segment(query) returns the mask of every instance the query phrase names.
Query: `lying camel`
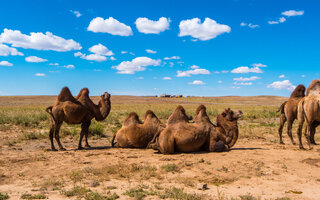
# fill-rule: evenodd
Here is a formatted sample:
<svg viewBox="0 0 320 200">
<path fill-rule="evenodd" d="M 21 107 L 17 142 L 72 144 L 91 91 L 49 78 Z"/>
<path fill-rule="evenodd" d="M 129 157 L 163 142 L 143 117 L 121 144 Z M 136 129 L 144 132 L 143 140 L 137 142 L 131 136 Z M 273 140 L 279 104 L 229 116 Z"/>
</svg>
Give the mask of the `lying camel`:
<svg viewBox="0 0 320 200">
<path fill-rule="evenodd" d="M 228 122 L 237 122 L 237 119 L 241 116 L 242 112 L 240 111 L 234 112 L 229 109 L 227 112 L 224 112 L 220 122 L 224 126 L 217 127 L 212 124 L 206 112 L 206 108 L 204 105 L 200 105 L 196 111 L 196 115 L 194 119 L 194 123 L 189 123 L 185 121 L 179 121 L 175 123 L 168 124 L 166 128 L 161 132 L 159 136 L 156 140 L 158 150 L 164 154 L 171 154 L 175 152 L 192 152 L 204 150 L 209 151 L 221 151 L 221 149 L 217 149 L 219 141 L 222 141 L 224 145 L 227 146 L 222 149 L 231 147 L 230 144 L 233 146 L 238 136 L 238 131 L 232 130 L 239 127 L 235 126 Z M 236 139 L 231 138 L 236 135 Z M 180 113 L 182 117 L 184 113 Z M 224 121 L 228 121 L 227 125 Z"/>
<path fill-rule="evenodd" d="M 312 81 L 307 90 L 307 96 L 305 97 L 299 102 L 298 107 L 298 122 L 299 124 L 297 133 L 299 138 L 299 147 L 300 149 L 304 149 L 301 139 L 302 133 L 302 127 L 305 120 L 306 123 L 306 128 L 304 134 L 307 140 L 309 147 L 309 149 L 312 149 L 311 144 L 311 140 L 315 145 L 314 136 L 315 132 L 315 128 L 318 124 L 319 126 L 320 118 L 320 79 L 316 79 Z"/>
<path fill-rule="evenodd" d="M 59 146 L 60 150 L 65 150 L 60 141 L 59 132 L 61 126 L 64 121 L 68 124 L 81 124 L 81 129 L 80 138 L 79 142 L 78 149 L 83 149 L 82 144 L 81 145 L 84 134 L 85 135 L 86 147 L 91 147 L 88 143 L 88 130 L 92 119 L 94 118 L 98 121 L 102 121 L 107 117 L 109 113 L 111 108 L 110 95 L 106 92 L 102 95 L 99 101 L 98 105 L 94 104 L 89 97 L 89 91 L 87 88 L 83 88 L 78 95 L 74 98 L 71 93 L 68 87 L 64 87 L 58 96 L 56 101 L 54 105 L 46 108 L 46 112 L 50 114 L 51 119 L 50 134 L 51 150 L 56 151 L 53 141 L 53 136 L 54 136 Z"/>
<path fill-rule="evenodd" d="M 300 101 L 305 95 L 305 86 L 301 84 L 299 84 L 292 93 L 288 100 L 283 103 L 280 107 L 278 111 L 278 112 L 281 111 L 280 120 L 280 126 L 278 130 L 280 139 L 280 144 L 284 144 L 284 143 L 282 139 L 282 132 L 285 122 L 287 121 L 288 126 L 287 127 L 287 133 L 290 138 L 293 145 L 295 145 L 296 144 L 293 138 L 292 133 L 292 125 L 295 119 L 297 119 L 297 114 L 298 104 Z"/>
<path fill-rule="evenodd" d="M 134 112 L 130 113 L 123 123 L 121 128 L 114 135 L 112 141 L 112 147 L 117 146 L 115 147 L 138 148 L 146 148 L 148 144 L 158 132 L 161 132 L 165 127 L 157 117 L 151 110 L 148 110 L 145 115 L 144 123 L 140 122 L 138 115 Z"/>
</svg>

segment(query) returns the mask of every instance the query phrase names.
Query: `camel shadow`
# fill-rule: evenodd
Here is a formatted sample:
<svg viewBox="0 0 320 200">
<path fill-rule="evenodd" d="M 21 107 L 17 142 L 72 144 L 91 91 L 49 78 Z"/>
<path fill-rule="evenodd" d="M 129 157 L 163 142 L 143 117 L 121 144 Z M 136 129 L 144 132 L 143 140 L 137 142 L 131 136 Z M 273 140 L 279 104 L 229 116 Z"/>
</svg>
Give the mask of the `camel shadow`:
<svg viewBox="0 0 320 200">
<path fill-rule="evenodd" d="M 70 150 L 77 151 L 82 151 L 85 150 L 83 151 L 90 150 L 104 150 L 109 149 L 112 147 L 110 146 L 97 146 L 93 147 L 86 147 L 82 149 L 72 149 Z"/>
<path fill-rule="evenodd" d="M 256 148 L 252 147 L 254 148 L 232 148 L 228 151 L 239 150 L 268 150 L 264 148 L 258 148 L 260 147 Z"/>
</svg>

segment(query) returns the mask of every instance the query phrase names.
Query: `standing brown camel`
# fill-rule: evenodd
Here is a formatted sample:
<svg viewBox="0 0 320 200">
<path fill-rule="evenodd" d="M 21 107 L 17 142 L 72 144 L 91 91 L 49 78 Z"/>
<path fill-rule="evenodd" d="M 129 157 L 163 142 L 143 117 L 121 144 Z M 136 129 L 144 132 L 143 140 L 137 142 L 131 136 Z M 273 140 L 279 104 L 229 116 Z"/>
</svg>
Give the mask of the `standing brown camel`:
<svg viewBox="0 0 320 200">
<path fill-rule="evenodd" d="M 177 123 L 168 123 L 167 127 L 161 132 L 159 136 L 156 140 L 157 147 L 160 152 L 164 154 L 171 154 L 175 152 L 193 152 L 202 150 L 211 151 L 221 151 L 216 148 L 216 144 L 220 141 L 229 148 L 232 141 L 235 141 L 230 137 L 226 136 L 225 134 L 235 135 L 238 136 L 238 132 L 230 130 L 232 129 L 231 124 L 222 124 L 225 126 L 217 127 L 212 124 L 206 112 L 206 108 L 204 105 L 200 105 L 196 111 L 196 115 L 194 119 L 194 123 L 189 123 L 179 119 Z M 224 113 L 224 118 L 230 121 L 235 121 L 241 116 L 242 112 L 238 111 L 234 112 L 229 109 L 228 114 Z M 174 118 L 174 114 L 178 114 L 175 112 L 170 116 Z M 176 116 L 183 116 L 183 112 Z"/>
<path fill-rule="evenodd" d="M 146 148 L 148 144 L 158 132 L 160 132 L 165 128 L 165 124 L 162 124 L 155 114 L 150 110 L 145 113 L 144 123 L 140 122 L 138 115 L 134 112 L 130 113 L 128 117 L 127 117 L 122 125 L 121 129 L 118 130 L 114 135 L 112 141 L 112 146 L 130 148 Z"/>
<path fill-rule="evenodd" d="M 280 120 L 280 126 L 278 130 L 280 139 L 280 144 L 284 144 L 284 143 L 282 139 L 282 131 L 285 123 L 287 120 L 287 133 L 290 138 L 293 145 L 295 145 L 296 144 L 293 138 L 292 133 L 292 125 L 295 119 L 297 119 L 297 112 L 298 104 L 300 101 L 305 95 L 305 86 L 301 84 L 299 84 L 292 93 L 289 99 L 282 104 L 277 112 L 281 111 Z"/>
<path fill-rule="evenodd" d="M 307 140 L 309 147 L 309 149 L 312 149 L 311 145 L 311 141 L 314 145 L 315 143 L 314 139 L 315 129 L 317 125 L 318 127 L 320 120 L 320 79 L 316 79 L 311 82 L 307 89 L 307 96 L 302 99 L 299 103 L 298 108 L 298 122 L 299 124 L 297 133 L 299 138 L 299 145 L 300 149 L 304 149 L 301 139 L 302 133 L 302 127 L 305 120 L 306 123 L 306 128 L 304 134 Z"/>
<path fill-rule="evenodd" d="M 51 150 L 56 151 L 53 140 L 53 136 L 54 136 L 59 146 L 60 150 L 65 150 L 60 141 L 59 132 L 61 126 L 64 121 L 68 124 L 81 124 L 80 140 L 79 141 L 78 149 L 83 149 L 82 144 L 83 135 L 84 137 L 85 135 L 86 147 L 91 147 L 88 143 L 88 132 L 91 121 L 94 117 L 98 121 L 102 121 L 107 117 L 109 113 L 111 108 L 110 95 L 106 92 L 102 95 L 99 101 L 98 105 L 94 104 L 89 97 L 89 91 L 87 88 L 83 88 L 78 95 L 74 98 L 71 93 L 68 87 L 64 87 L 58 96 L 54 105 L 46 108 L 46 112 L 50 114 L 51 119 L 50 134 L 49 134 L 51 145 Z"/>
</svg>

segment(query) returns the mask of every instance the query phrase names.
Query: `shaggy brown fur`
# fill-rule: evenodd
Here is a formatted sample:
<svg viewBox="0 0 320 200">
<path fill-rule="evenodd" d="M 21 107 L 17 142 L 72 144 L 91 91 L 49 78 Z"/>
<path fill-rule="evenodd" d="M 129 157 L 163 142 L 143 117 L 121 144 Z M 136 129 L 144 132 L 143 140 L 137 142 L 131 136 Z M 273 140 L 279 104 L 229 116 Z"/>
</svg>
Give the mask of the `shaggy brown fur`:
<svg viewBox="0 0 320 200">
<path fill-rule="evenodd" d="M 165 125 L 161 123 L 161 122 L 154 113 L 150 110 L 148 110 L 145 115 L 144 123 L 140 122 L 138 115 L 134 112 L 129 114 L 129 115 L 125 120 L 122 126 L 122 128 L 115 133 L 112 140 L 112 146 L 120 147 L 133 148 L 146 148 L 148 144 L 158 132 L 160 132 L 164 129 Z"/>
<path fill-rule="evenodd" d="M 200 105 L 196 111 L 196 115 L 194 119 L 194 123 L 189 123 L 185 121 L 181 120 L 176 120 L 179 122 L 168 124 L 166 128 L 161 132 L 159 136 L 156 140 L 158 150 L 164 154 L 171 154 L 175 152 L 193 152 L 202 150 L 211 151 L 221 151 L 230 147 L 225 145 L 229 145 L 232 138 L 224 135 L 224 133 L 229 133 L 229 130 L 224 130 L 224 127 L 217 127 L 212 124 L 206 112 L 206 108 L 204 105 Z M 223 145 L 222 150 L 219 141 L 222 141 L 224 145 Z M 242 112 L 238 110 L 239 116 L 240 116 Z M 182 116 L 186 113 L 180 113 L 182 114 L 177 116 Z M 228 115 L 228 119 L 234 119 Z M 220 146 L 219 150 L 216 148 Z"/>
<path fill-rule="evenodd" d="M 292 144 L 296 144 L 293 138 L 292 133 L 292 125 L 295 119 L 297 119 L 297 112 L 298 104 L 303 97 L 304 97 L 305 87 L 304 85 L 300 84 L 295 89 L 290 96 L 290 98 L 281 105 L 278 111 L 279 112 L 280 111 L 281 112 L 280 119 L 280 126 L 278 130 L 280 139 L 280 144 L 284 144 L 283 140 L 282 139 L 282 132 L 285 122 L 287 121 L 288 126 L 287 127 L 287 133 L 291 140 Z"/>
<path fill-rule="evenodd" d="M 320 94 L 320 80 L 318 79 L 314 79 L 310 84 L 307 89 L 307 93 L 306 91 L 307 95 L 306 93 L 307 96 L 312 93 L 316 94 Z"/>
<path fill-rule="evenodd" d="M 192 116 L 187 115 L 185 109 L 180 105 L 179 105 L 170 116 L 167 121 L 167 125 L 176 123 L 181 122 L 188 122 L 193 119 Z"/>
<path fill-rule="evenodd" d="M 81 124 L 82 129 L 80 134 L 80 138 L 79 142 L 78 149 L 83 149 L 81 144 L 83 136 L 85 135 L 86 147 L 90 147 L 88 143 L 88 130 L 92 119 L 94 118 L 98 121 L 104 120 L 108 115 L 110 111 L 111 107 L 110 96 L 107 92 L 102 95 L 98 105 L 94 104 L 89 97 L 89 91 L 87 88 L 83 88 L 78 95 L 74 98 L 71 93 L 68 87 L 64 87 L 58 96 L 56 101 L 54 105 L 46 108 L 46 112 L 50 114 L 51 119 L 50 134 L 51 149 L 55 151 L 53 140 L 54 136 L 61 150 L 65 150 L 60 141 L 59 132 L 61 126 L 63 122 L 70 124 Z"/>
</svg>

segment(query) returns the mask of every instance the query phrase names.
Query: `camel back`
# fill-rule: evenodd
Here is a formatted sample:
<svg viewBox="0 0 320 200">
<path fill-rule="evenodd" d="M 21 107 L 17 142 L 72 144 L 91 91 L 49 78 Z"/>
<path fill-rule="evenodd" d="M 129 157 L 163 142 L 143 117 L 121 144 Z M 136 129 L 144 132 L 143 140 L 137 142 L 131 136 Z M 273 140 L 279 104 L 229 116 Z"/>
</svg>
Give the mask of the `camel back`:
<svg viewBox="0 0 320 200">
<path fill-rule="evenodd" d="M 297 86 L 290 96 L 290 98 L 301 98 L 305 96 L 305 86 L 301 84 Z"/>
</svg>

